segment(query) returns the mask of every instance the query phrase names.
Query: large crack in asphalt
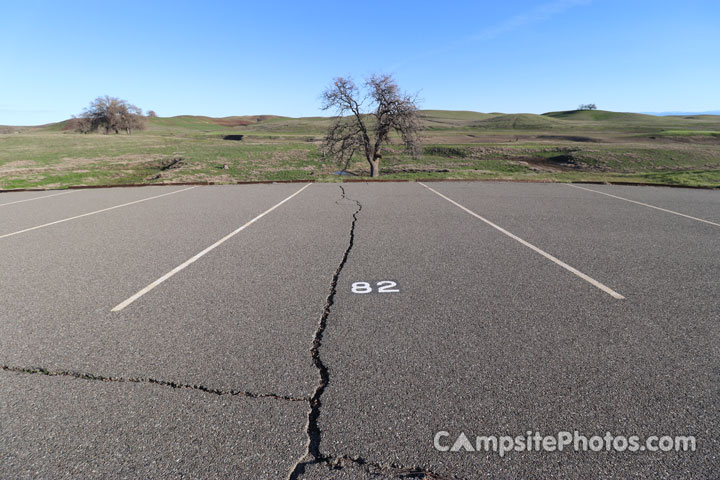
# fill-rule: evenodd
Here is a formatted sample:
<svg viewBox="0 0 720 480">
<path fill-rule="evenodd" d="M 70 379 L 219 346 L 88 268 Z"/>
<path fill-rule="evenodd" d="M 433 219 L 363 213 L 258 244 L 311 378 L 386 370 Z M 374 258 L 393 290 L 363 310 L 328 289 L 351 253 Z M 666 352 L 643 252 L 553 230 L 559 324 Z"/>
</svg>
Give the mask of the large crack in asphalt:
<svg viewBox="0 0 720 480">
<path fill-rule="evenodd" d="M 339 276 L 347 261 L 354 244 L 355 232 L 358 216 L 363 207 L 358 200 L 353 200 L 358 207 L 351 217 L 353 218 L 350 229 L 348 245 L 338 267 L 332 276 L 330 290 L 314 336 L 311 351 L 312 361 L 319 374 L 319 382 L 310 400 L 310 409 L 306 426 L 307 436 L 306 452 L 295 464 L 289 475 L 289 480 L 297 480 L 305 471 L 306 466 L 322 462 L 326 459 L 320 452 L 321 433 L 318 424 L 318 419 L 320 415 L 321 398 L 330 380 L 329 371 L 321 359 L 320 352 L 323 336 L 327 326 L 328 317 L 336 295 Z M 340 185 L 341 193 L 341 201 L 348 199 L 344 187 Z"/>
<path fill-rule="evenodd" d="M 392 463 L 382 463 L 370 461 L 358 456 L 332 456 L 322 454 L 320 449 L 321 439 L 321 433 L 318 422 L 322 405 L 321 398 L 330 382 L 329 370 L 322 360 L 320 353 L 323 337 L 328 324 L 328 319 L 336 297 L 338 280 L 341 273 L 348 260 L 349 255 L 354 245 L 358 215 L 362 209 L 362 204 L 357 200 L 348 198 L 343 186 L 339 185 L 341 192 L 341 198 L 337 203 L 344 200 L 351 200 L 357 205 L 350 228 L 348 245 L 338 266 L 332 277 L 329 293 L 312 342 L 311 355 L 313 363 L 318 372 L 319 382 L 309 401 L 310 405 L 306 427 L 307 436 L 306 451 L 297 461 L 289 473 L 288 480 L 298 480 L 304 475 L 308 466 L 322 464 L 332 471 L 354 466 L 374 475 L 387 474 L 400 478 L 411 478 L 433 480 L 444 480 L 454 478 L 437 474 L 425 468 L 416 466 L 410 467 Z"/>
<path fill-rule="evenodd" d="M 270 393 L 259 393 L 233 389 L 225 390 L 209 387 L 202 385 L 186 384 L 170 381 L 151 378 L 133 377 L 120 377 L 106 376 L 82 372 L 63 370 L 51 370 L 41 367 L 21 367 L 4 365 L 0 365 L 0 370 L 11 372 L 27 374 L 34 374 L 48 376 L 57 376 L 70 377 L 87 380 L 107 382 L 124 383 L 140 383 L 156 385 L 176 389 L 186 389 L 199 391 L 210 394 L 218 395 L 241 396 L 256 399 L 266 398 L 280 400 L 295 402 L 308 402 L 309 398 L 301 398 Z"/>
</svg>

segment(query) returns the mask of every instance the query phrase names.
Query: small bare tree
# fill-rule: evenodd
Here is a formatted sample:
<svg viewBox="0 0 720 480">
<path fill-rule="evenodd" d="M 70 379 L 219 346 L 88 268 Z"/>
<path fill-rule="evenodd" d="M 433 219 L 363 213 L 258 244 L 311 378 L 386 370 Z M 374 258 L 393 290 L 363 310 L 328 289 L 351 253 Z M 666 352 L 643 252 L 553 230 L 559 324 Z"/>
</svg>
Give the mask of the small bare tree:
<svg viewBox="0 0 720 480">
<path fill-rule="evenodd" d="M 120 127 L 125 130 L 128 135 L 130 135 L 132 130 L 144 130 L 146 123 L 146 119 L 143 115 L 142 109 L 139 108 L 133 105 L 127 105 L 126 110 L 121 113 L 120 120 Z"/>
<path fill-rule="evenodd" d="M 323 153 L 347 168 L 354 154 L 359 151 L 364 155 L 369 164 L 372 178 L 379 176 L 383 145 L 389 143 L 391 131 L 397 132 L 412 155 L 416 156 L 418 152 L 420 124 L 416 102 L 416 97 L 401 92 L 391 75 L 373 75 L 364 82 L 365 92 L 361 92 L 350 78 L 336 78 L 331 86 L 323 92 L 323 110 L 335 109 L 336 116 L 323 142 Z"/>
<path fill-rule="evenodd" d="M 76 131 L 82 133 L 90 133 L 92 127 L 90 119 L 83 116 L 75 116 L 73 115 L 69 122 L 68 128 Z"/>
<path fill-rule="evenodd" d="M 113 132 L 117 134 L 123 129 L 128 135 L 134 130 L 142 130 L 145 126 L 145 119 L 140 108 L 130 104 L 127 101 L 112 97 L 106 96 L 96 98 L 81 114 L 76 120 L 77 130 L 83 133 L 89 133 L 102 128 L 106 134 Z"/>
<path fill-rule="evenodd" d="M 597 106 L 593 103 L 589 103 L 591 104 L 583 104 L 579 105 L 578 110 L 597 110 Z"/>
</svg>

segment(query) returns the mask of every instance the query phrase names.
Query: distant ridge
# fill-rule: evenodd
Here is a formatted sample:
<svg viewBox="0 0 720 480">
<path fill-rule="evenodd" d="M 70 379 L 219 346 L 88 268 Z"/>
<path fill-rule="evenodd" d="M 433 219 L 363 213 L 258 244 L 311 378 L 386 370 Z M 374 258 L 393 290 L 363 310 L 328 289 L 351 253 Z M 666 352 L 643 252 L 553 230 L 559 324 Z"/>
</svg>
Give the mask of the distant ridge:
<svg viewBox="0 0 720 480">
<path fill-rule="evenodd" d="M 656 128 L 697 129 L 699 124 L 705 124 L 705 130 L 716 132 L 718 129 L 715 124 L 720 121 L 720 110 L 696 113 L 684 112 L 640 113 L 606 111 L 602 110 L 574 110 L 547 112 L 542 114 L 514 113 L 485 113 L 474 111 L 448 110 L 418 110 L 424 128 L 432 130 L 444 130 L 463 127 L 493 130 L 529 130 L 586 128 L 598 126 L 602 123 L 616 128 L 620 125 L 632 124 L 635 129 L 649 127 Z M 169 129 L 175 131 L 182 130 L 198 132 L 219 132 L 232 129 L 243 129 L 257 132 L 306 131 L 311 130 L 317 133 L 326 130 L 333 117 L 314 116 L 310 117 L 288 117 L 272 115 L 250 115 L 219 117 L 214 117 L 195 115 L 180 115 L 169 117 L 158 117 L 148 118 L 147 128 L 150 132 Z M 0 134 L 4 134 L 35 131 L 52 131 L 63 132 L 73 129 L 69 119 L 61 122 L 35 126 L 8 126 L 0 125 Z"/>
<path fill-rule="evenodd" d="M 720 110 L 713 110 L 715 111 L 693 112 L 682 112 L 678 111 L 662 112 L 641 112 L 648 115 L 659 116 L 678 116 L 711 115 L 720 115 Z"/>
</svg>

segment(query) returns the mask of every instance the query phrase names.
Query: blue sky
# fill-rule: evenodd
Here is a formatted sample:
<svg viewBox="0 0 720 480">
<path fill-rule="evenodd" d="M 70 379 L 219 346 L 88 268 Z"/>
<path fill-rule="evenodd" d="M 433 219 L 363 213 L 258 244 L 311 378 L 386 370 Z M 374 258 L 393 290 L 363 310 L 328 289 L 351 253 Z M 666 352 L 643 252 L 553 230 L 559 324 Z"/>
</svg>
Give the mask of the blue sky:
<svg viewBox="0 0 720 480">
<path fill-rule="evenodd" d="M 720 3 L 716 0 L 651 0 L 425 1 L 310 2 L 132 1 L 7 1 L 0 3 L 0 125 L 29 125 L 58 121 L 80 112 L 95 97 L 107 94 L 125 99 L 145 110 L 153 109 L 161 116 L 188 114 L 222 116 L 266 113 L 293 116 L 321 115 L 319 95 L 334 77 L 350 75 L 359 80 L 373 72 L 392 73 L 404 90 L 420 93 L 422 108 L 535 113 L 576 108 L 577 104 L 594 102 L 602 109 L 621 111 L 703 111 L 720 109 Z"/>
</svg>

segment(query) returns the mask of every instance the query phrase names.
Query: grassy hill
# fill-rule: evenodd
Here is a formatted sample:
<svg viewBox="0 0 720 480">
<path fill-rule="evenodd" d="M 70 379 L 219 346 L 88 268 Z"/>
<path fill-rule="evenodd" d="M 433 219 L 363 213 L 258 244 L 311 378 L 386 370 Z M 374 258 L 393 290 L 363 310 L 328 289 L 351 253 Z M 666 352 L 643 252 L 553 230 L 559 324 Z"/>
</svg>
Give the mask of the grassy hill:
<svg viewBox="0 0 720 480">
<path fill-rule="evenodd" d="M 477 112 L 469 111 L 426 110 L 421 110 L 420 116 L 424 126 L 429 129 L 451 129 L 470 125 L 472 123 L 492 117 L 494 115 Z"/>
<path fill-rule="evenodd" d="M 712 115 L 678 116 L 658 116 L 635 113 L 629 113 L 605 111 L 600 110 L 590 111 L 573 111 L 551 112 L 543 114 L 544 117 L 570 122 L 577 128 L 613 129 L 619 131 L 639 131 L 654 132 L 659 134 L 668 129 L 683 130 L 691 130 L 716 129 L 720 122 L 720 116 Z"/>
<path fill-rule="evenodd" d="M 532 130 L 541 131 L 557 129 L 569 129 L 573 126 L 564 121 L 533 114 L 508 114 L 506 115 L 497 115 L 472 123 L 471 126 L 480 129 L 518 130 Z"/>
<path fill-rule="evenodd" d="M 543 116 L 558 119 L 573 121 L 590 121 L 613 122 L 641 122 L 649 124 L 662 120 L 662 117 L 643 114 L 634 113 L 616 112 L 600 110 L 574 110 L 570 111 L 550 112 L 542 114 Z"/>
<path fill-rule="evenodd" d="M 479 178 L 569 181 L 628 181 L 695 186 L 720 186 L 720 115 L 660 116 L 604 111 L 570 111 L 536 114 L 509 114 L 466 111 L 422 110 L 424 156 L 411 158 L 397 140 L 385 150 L 381 171 L 386 178 Z M 68 121 L 36 127 L 0 127 L 0 188 L 61 188 L 71 185 L 180 182 L 195 181 L 230 183 L 241 181 L 307 180 L 336 181 L 338 166 L 324 159 L 319 147 L 325 132 L 333 119 L 325 117 L 294 118 L 270 115 L 235 116 L 220 118 L 184 115 L 173 117 L 149 118 L 146 130 L 127 135 L 78 134 L 72 131 Z M 368 174 L 366 163 L 359 154 L 348 170 L 360 176 Z M 178 158 L 174 168 L 166 167 Z"/>
</svg>

